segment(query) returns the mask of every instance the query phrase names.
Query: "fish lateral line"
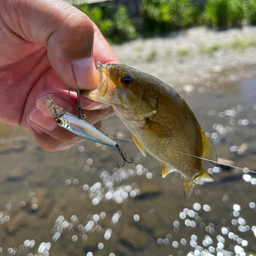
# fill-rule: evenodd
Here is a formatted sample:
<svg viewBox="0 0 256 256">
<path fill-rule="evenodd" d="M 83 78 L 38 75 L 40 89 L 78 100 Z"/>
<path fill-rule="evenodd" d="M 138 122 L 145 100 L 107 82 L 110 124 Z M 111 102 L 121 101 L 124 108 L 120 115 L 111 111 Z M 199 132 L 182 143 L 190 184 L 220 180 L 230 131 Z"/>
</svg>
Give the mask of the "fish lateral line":
<svg viewBox="0 0 256 256">
<path fill-rule="evenodd" d="M 245 173 L 249 172 L 254 173 L 256 173 L 256 172 L 251 170 L 246 167 L 244 167 L 244 168 L 229 164 L 227 164 L 212 160 L 204 158 L 204 157 L 197 156 L 189 154 L 179 151 L 173 149 L 169 149 L 172 151 L 176 153 L 177 153 L 188 156 L 196 158 L 209 162 L 219 165 L 230 167 L 236 169 L 242 170 Z M 111 138 L 124 140 L 132 142 L 134 141 L 131 139 L 120 137 L 109 136 L 111 137 Z M 246 171 L 244 170 L 245 168 L 246 170 Z"/>
</svg>

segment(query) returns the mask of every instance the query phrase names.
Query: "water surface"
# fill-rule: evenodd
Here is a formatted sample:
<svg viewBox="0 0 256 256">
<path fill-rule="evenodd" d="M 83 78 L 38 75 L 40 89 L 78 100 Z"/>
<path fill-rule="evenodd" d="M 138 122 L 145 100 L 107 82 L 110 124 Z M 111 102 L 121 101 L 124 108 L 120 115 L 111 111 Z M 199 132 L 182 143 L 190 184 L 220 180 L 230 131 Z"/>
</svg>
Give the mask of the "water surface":
<svg viewBox="0 0 256 256">
<path fill-rule="evenodd" d="M 53 153 L 45 152 L 38 147 L 29 133 L 18 128 L 0 125 L 0 146 L 0 255 L 44 255 L 64 256 L 89 255 L 119 256 L 138 255 L 159 255 L 164 256 L 175 255 L 244 255 L 249 252 L 256 253 L 255 237 L 256 233 L 256 175 L 252 173 L 243 173 L 240 169 L 230 168 L 221 169 L 215 168 L 208 170 L 217 181 L 196 186 L 188 200 L 183 196 L 183 181 L 179 174 L 171 174 L 162 180 L 160 166 L 151 156 L 143 157 L 132 141 L 120 140 L 121 148 L 135 160 L 133 164 L 118 168 L 115 163 L 121 164 L 121 159 L 116 150 L 105 146 L 86 141 L 66 151 Z M 213 142 L 219 157 L 233 161 L 236 166 L 256 170 L 255 161 L 256 92 L 255 87 L 256 79 L 252 78 L 239 81 L 221 82 L 221 73 L 211 82 L 194 87 L 186 93 L 180 89 L 180 93 L 186 100 L 197 117 L 203 129 Z M 130 138 L 129 133 L 116 116 L 104 121 L 103 130 L 111 136 Z"/>
</svg>

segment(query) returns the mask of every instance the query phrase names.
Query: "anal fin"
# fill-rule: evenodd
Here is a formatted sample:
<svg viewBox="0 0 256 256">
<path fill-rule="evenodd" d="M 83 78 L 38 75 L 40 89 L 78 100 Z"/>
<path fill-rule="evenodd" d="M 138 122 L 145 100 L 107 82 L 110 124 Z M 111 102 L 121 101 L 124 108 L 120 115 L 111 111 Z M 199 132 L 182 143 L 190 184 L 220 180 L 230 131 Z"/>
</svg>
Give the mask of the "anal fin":
<svg viewBox="0 0 256 256">
<path fill-rule="evenodd" d="M 202 169 L 201 168 L 199 175 L 194 177 L 192 180 L 185 180 L 184 185 L 184 192 L 186 199 L 189 197 L 195 184 L 202 180 L 202 181 L 207 182 L 213 182 L 214 180 L 208 172 Z"/>
<path fill-rule="evenodd" d="M 166 165 L 162 163 L 160 163 L 160 164 L 162 171 L 162 178 L 164 178 L 170 173 L 174 171 L 168 167 L 166 167 Z"/>
<path fill-rule="evenodd" d="M 142 155 L 146 157 L 146 153 L 144 149 L 140 143 L 137 139 L 132 133 L 131 135 L 133 140 L 136 145 L 142 154 Z"/>
<path fill-rule="evenodd" d="M 186 181 L 185 179 L 184 184 L 184 194 L 186 199 L 188 199 L 188 198 L 190 195 L 192 191 L 192 189 L 195 183 L 194 180 L 190 181 Z"/>
</svg>

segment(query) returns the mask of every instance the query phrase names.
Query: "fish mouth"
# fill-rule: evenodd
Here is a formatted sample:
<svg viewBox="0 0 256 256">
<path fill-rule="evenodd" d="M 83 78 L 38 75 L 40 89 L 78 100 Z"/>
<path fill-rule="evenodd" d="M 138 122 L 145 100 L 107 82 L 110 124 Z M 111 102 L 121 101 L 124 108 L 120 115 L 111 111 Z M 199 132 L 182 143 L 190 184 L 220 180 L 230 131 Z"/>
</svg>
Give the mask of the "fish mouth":
<svg viewBox="0 0 256 256">
<path fill-rule="evenodd" d="M 99 77 L 98 90 L 99 96 L 105 96 L 108 90 L 108 70 L 106 65 L 101 63 L 98 61 L 96 64 L 96 66 L 99 72 Z"/>
<path fill-rule="evenodd" d="M 96 65 L 98 72 L 98 85 L 96 89 L 91 91 L 81 91 L 81 94 L 86 97 L 95 101 L 98 101 L 106 104 L 108 88 L 109 88 L 108 84 L 109 78 L 107 66 L 106 64 L 103 64 L 98 61 L 97 61 Z"/>
</svg>

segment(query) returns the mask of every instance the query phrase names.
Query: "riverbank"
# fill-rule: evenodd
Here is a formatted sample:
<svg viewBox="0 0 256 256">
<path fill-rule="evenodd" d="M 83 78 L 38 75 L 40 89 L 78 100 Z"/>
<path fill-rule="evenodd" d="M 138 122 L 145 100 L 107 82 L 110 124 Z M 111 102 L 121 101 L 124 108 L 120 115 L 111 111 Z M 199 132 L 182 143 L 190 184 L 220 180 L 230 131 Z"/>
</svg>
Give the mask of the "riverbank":
<svg viewBox="0 0 256 256">
<path fill-rule="evenodd" d="M 115 53 L 118 57 L 121 63 L 126 64 L 135 68 L 151 74 L 159 78 L 175 88 L 189 84 L 196 85 L 205 83 L 217 75 L 231 69 L 242 69 L 243 66 L 256 64 L 256 28 L 251 26 L 245 26 L 240 29 L 239 28 L 222 31 L 216 31 L 203 27 L 194 28 L 174 33 L 161 37 L 149 39 L 137 40 L 119 45 L 113 45 L 112 47 Z M 225 78 L 225 82 L 244 79 L 256 74 L 252 71 L 249 75 L 242 72 L 233 71 L 235 76 Z"/>
</svg>

